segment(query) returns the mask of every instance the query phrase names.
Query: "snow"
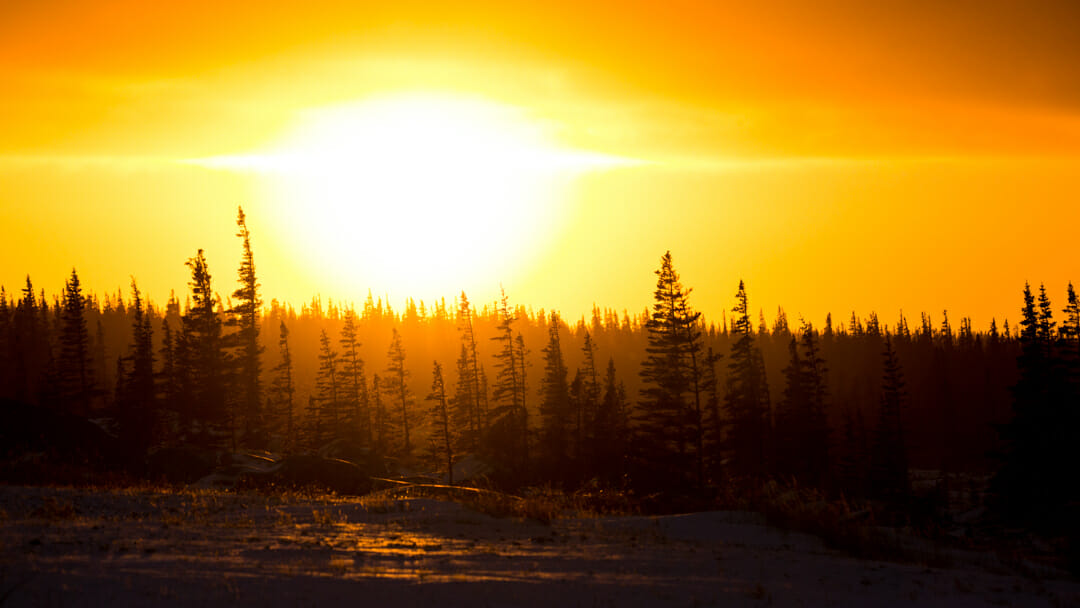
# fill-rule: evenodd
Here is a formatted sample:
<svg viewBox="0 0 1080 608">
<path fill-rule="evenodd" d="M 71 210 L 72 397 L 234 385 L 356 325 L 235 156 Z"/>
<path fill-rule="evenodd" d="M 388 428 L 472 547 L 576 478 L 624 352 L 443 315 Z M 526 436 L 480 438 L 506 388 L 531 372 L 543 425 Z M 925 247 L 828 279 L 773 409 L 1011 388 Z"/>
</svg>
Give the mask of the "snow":
<svg viewBox="0 0 1080 608">
<path fill-rule="evenodd" d="M 857 560 L 826 548 L 818 538 L 770 528 L 757 513 L 711 512 L 659 517 L 562 518 L 547 525 L 535 521 L 493 518 L 452 502 L 430 499 L 397 499 L 386 493 L 351 499 L 297 495 L 278 496 L 193 489 L 183 491 L 0 487 L 0 605 L 7 606 L 195 605 L 314 606 L 338 604 L 472 606 L 1009 606 L 1080 605 L 1080 584 L 1065 580 L 1034 580 L 960 559 L 951 568 Z"/>
</svg>

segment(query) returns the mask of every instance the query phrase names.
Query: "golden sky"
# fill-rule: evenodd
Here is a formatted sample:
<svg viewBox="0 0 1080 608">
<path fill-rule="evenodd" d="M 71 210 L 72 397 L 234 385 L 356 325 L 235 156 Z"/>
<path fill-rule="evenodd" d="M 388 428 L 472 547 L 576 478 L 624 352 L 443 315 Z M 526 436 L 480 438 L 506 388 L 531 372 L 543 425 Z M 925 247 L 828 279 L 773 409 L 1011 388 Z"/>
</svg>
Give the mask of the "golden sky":
<svg viewBox="0 0 1080 608">
<path fill-rule="evenodd" d="M 0 4 L 0 283 L 15 291 L 28 271 L 38 285 L 56 292 L 73 265 L 97 292 L 126 287 L 132 274 L 157 302 L 187 283 L 184 261 L 202 246 L 222 293 L 231 292 L 239 255 L 233 222 L 238 203 L 247 210 L 265 295 L 300 303 L 314 294 L 360 301 L 368 291 L 427 299 L 465 289 L 474 300 L 489 301 L 503 284 L 514 301 L 580 315 L 594 303 L 634 311 L 648 305 L 659 255 L 670 248 L 697 307 L 713 318 L 729 307 L 739 278 L 747 279 L 752 306 L 772 316 L 778 304 L 819 324 L 827 310 L 840 317 L 876 310 L 890 325 L 898 312 L 969 315 L 983 328 L 992 316 L 1016 319 L 1023 281 L 1045 282 L 1058 302 L 1067 280 L 1080 280 L 1080 43 L 1080 10 L 1074 2 L 549 2 L 530 5 L 502 2 L 179 2 L 7 0 Z M 397 126 L 439 115 L 468 127 L 429 146 L 421 135 L 400 156 L 417 158 L 404 181 L 432 186 L 415 192 L 444 202 L 382 201 L 385 191 L 359 187 L 388 165 L 356 163 L 291 186 L 266 173 L 206 161 L 294 153 L 297 140 L 350 158 L 361 149 L 309 134 L 317 127 L 350 135 L 348 124 L 375 115 Z M 495 132 L 516 134 L 492 149 L 533 150 L 532 156 L 616 159 L 555 177 L 503 183 L 514 171 L 480 171 L 449 149 Z M 484 221 L 447 224 L 446 202 L 471 199 L 505 200 L 508 215 L 485 206 L 465 209 Z M 402 97 L 425 100 L 428 114 L 371 114 L 371 99 L 399 105 Z M 458 162 L 472 184 L 456 194 L 429 173 Z M 467 270 L 438 265 L 455 246 L 475 248 Z M 319 198 L 324 189 L 341 191 L 333 205 Z M 443 227 L 463 233 L 454 239 L 438 234 Z"/>
</svg>

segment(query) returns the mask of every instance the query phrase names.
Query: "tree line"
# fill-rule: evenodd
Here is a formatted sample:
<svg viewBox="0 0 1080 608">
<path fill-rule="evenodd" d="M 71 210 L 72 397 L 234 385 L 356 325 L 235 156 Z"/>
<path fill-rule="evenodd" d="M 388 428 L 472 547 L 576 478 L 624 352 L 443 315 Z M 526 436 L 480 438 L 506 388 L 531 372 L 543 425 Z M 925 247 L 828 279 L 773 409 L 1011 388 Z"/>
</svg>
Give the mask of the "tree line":
<svg viewBox="0 0 1080 608">
<path fill-rule="evenodd" d="M 570 488 L 591 482 L 647 493 L 661 491 L 706 494 L 728 484 L 775 478 L 838 493 L 900 501 L 910 495 L 910 468 L 934 469 L 949 473 L 998 471 L 994 484 L 1004 510 L 1017 518 L 1037 518 L 1020 496 L 1035 492 L 1047 506 L 1074 504 L 1077 496 L 1051 480 L 1072 473 L 1067 445 L 1075 435 L 1080 378 L 1080 309 L 1070 283 L 1060 327 L 1044 288 L 1036 299 L 1026 287 L 1020 323 L 976 331 L 965 317 L 955 330 L 945 310 L 937 323 L 926 312 L 911 326 L 902 311 L 891 325 L 874 313 L 835 324 L 830 314 L 820 328 L 802 319 L 795 327 L 780 308 L 770 324 L 761 310 L 755 323 L 746 285 L 739 281 L 730 313 L 708 323 L 694 307 L 668 253 L 661 258 L 652 308 L 636 314 L 594 308 L 591 318 L 568 321 L 555 312 L 511 306 L 508 296 L 477 307 L 463 292 L 451 304 L 408 301 L 400 313 L 370 294 L 359 309 L 314 298 L 299 309 L 262 298 L 243 209 L 236 216 L 241 254 L 233 292 L 221 298 L 201 249 L 186 262 L 191 274 L 184 302 L 172 293 L 163 308 L 151 304 L 132 279 L 129 294 L 86 295 L 75 269 L 52 302 L 28 280 L 17 295 L 0 289 L 0 396 L 22 408 L 43 408 L 98 420 L 119 438 L 135 463 L 157 446 L 185 444 L 224 449 L 268 449 L 280 452 L 318 451 L 331 444 L 347 445 L 401 471 L 433 471 L 453 481 L 455 465 L 469 459 L 482 462 L 489 477 L 505 487 L 544 482 Z"/>
</svg>

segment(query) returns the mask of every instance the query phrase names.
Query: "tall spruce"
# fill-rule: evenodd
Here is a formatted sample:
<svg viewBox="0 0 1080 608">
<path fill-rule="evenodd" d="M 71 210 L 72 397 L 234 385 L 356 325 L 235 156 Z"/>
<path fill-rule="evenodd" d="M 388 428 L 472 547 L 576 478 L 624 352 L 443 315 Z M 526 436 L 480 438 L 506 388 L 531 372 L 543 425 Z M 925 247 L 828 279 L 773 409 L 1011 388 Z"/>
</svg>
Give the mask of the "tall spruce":
<svg viewBox="0 0 1080 608">
<path fill-rule="evenodd" d="M 1013 419 L 998 429 L 1005 444 L 1002 456 L 1002 464 L 994 479 L 992 489 L 996 496 L 995 504 L 1000 514 L 1009 521 L 1048 531 L 1075 521 L 1077 504 L 1080 499 L 1080 468 L 1075 466 L 1075 431 L 1079 422 L 1074 389 L 1070 386 L 1062 362 L 1059 343 L 1055 334 L 1051 305 L 1044 286 L 1040 287 L 1038 309 L 1030 285 L 1025 284 L 1020 328 L 1020 353 L 1017 361 L 1020 377 L 1013 389 Z"/>
<path fill-rule="evenodd" d="M 445 463 L 448 482 L 452 486 L 454 482 L 453 471 L 453 463 L 455 456 L 454 444 L 447 395 L 441 366 L 438 362 L 434 362 L 433 366 L 431 391 L 425 399 L 431 403 L 429 414 L 433 430 L 430 437 L 431 452 L 436 460 Z"/>
<path fill-rule="evenodd" d="M 736 297 L 735 316 L 732 328 L 736 341 L 732 346 L 728 368 L 727 391 L 725 397 L 725 406 L 729 427 L 726 437 L 729 473 L 739 477 L 760 477 L 767 473 L 767 450 L 770 428 L 770 407 L 767 384 L 760 349 L 756 345 L 749 313 L 747 294 L 744 283 L 740 281 Z"/>
<path fill-rule="evenodd" d="M 462 336 L 462 354 L 458 362 L 459 387 L 457 393 L 463 399 L 468 398 L 468 402 L 457 403 L 467 422 L 469 440 L 467 442 L 475 451 L 486 428 L 487 421 L 483 405 L 485 391 L 481 391 L 480 367 L 473 321 L 474 312 L 464 291 L 462 291 L 459 303 L 457 323 Z M 468 386 L 460 386 L 463 382 Z"/>
<path fill-rule="evenodd" d="M 644 473 L 654 481 L 679 479 L 692 470 L 699 485 L 704 481 L 704 443 L 702 334 L 698 323 L 701 313 L 692 310 L 688 301 L 689 289 L 684 290 L 673 264 L 670 251 L 662 255 L 654 297 L 653 309 L 645 325 L 648 336 L 645 359 L 639 374 L 644 385 L 635 422 L 640 461 Z"/>
<path fill-rule="evenodd" d="M 69 279 L 66 283 L 62 305 L 60 339 L 60 355 L 57 362 L 59 379 L 61 383 L 60 395 L 68 407 L 81 416 L 89 415 L 91 397 L 93 393 L 94 386 L 90 348 L 90 340 L 86 319 L 86 302 L 82 293 L 80 280 L 74 267 Z"/>
<path fill-rule="evenodd" d="M 119 403 L 120 436 L 125 446 L 136 454 L 144 453 L 153 442 L 157 424 L 157 404 L 154 371 L 154 356 L 152 342 L 152 314 L 148 307 L 144 309 L 143 300 L 136 281 L 132 279 L 132 304 L 130 310 L 132 319 L 130 348 L 124 375 L 118 380 L 123 388 L 117 391 L 120 396 Z"/>
<path fill-rule="evenodd" d="M 323 330 L 320 335 L 319 366 L 316 384 L 317 386 L 320 424 L 319 428 L 324 430 L 315 437 L 315 447 L 319 448 L 327 441 L 335 439 L 341 434 L 341 404 L 342 384 L 338 367 L 338 354 L 332 347 L 327 331 Z"/>
<path fill-rule="evenodd" d="M 293 381 L 293 365 L 289 342 L 289 331 L 284 319 L 279 323 L 279 349 L 280 361 L 274 369 L 275 375 L 273 382 L 273 389 L 276 395 L 278 429 L 283 435 L 282 443 L 286 451 L 291 451 L 297 448 L 297 435 L 294 417 L 294 401 L 295 389 Z"/>
<path fill-rule="evenodd" d="M 904 435 L 903 408 L 906 397 L 905 383 L 901 367 L 890 337 L 886 335 L 883 356 L 883 371 L 878 420 L 871 457 L 870 484 L 871 490 L 876 497 L 895 501 L 904 499 L 909 493 L 908 462 Z"/>
<path fill-rule="evenodd" d="M 264 349 L 259 342 L 261 301 L 249 233 L 243 208 L 238 207 L 236 236 L 242 239 L 242 255 L 238 273 L 239 286 L 232 294 L 234 303 L 229 311 L 233 325 L 237 328 L 235 339 L 238 352 L 235 358 L 238 368 L 240 415 L 245 443 L 257 448 L 264 447 L 267 440 L 262 411 L 261 372 L 261 356 Z"/>
<path fill-rule="evenodd" d="M 568 372 L 562 353 L 559 331 L 560 320 L 557 314 L 552 311 L 548 327 L 549 341 L 544 349 L 544 375 L 541 381 L 540 394 L 541 399 L 540 406 L 541 427 L 540 446 L 541 457 L 549 472 L 561 477 L 569 472 L 570 442 L 570 417 L 571 413 L 569 387 L 567 378 Z"/>
<path fill-rule="evenodd" d="M 203 444 L 219 444 L 231 434 L 235 440 L 233 412 L 229 410 L 226 371 L 230 364 L 222 334 L 222 320 L 217 311 L 218 302 L 212 287 L 212 281 L 203 250 L 199 249 L 196 255 L 188 260 L 187 265 L 191 271 L 190 290 L 191 305 L 183 317 L 183 331 L 181 343 L 183 381 L 186 386 L 188 415 L 193 441 Z"/>
<path fill-rule="evenodd" d="M 500 345 L 495 355 L 497 372 L 493 394 L 496 404 L 491 413 L 493 419 L 492 427 L 487 434 L 488 447 L 500 461 L 523 474 L 529 467 L 528 416 L 526 403 L 525 360 L 524 341 L 519 333 L 516 337 L 512 328 L 517 316 L 511 311 L 506 293 L 502 292 L 497 311 L 499 322 L 496 333 L 491 339 Z"/>
<path fill-rule="evenodd" d="M 359 354 L 359 346 L 356 312 L 351 309 L 345 313 L 345 321 L 341 331 L 340 345 L 342 349 L 342 374 L 348 398 L 349 411 L 348 416 L 351 421 L 351 426 L 357 439 L 370 445 L 371 441 L 370 417 L 367 388 L 363 361 Z"/>
<path fill-rule="evenodd" d="M 393 397 L 397 409 L 401 432 L 401 453 L 407 456 L 411 454 L 412 448 L 411 420 L 412 416 L 413 398 L 408 386 L 409 373 L 405 366 L 406 355 L 400 333 L 394 327 L 388 354 L 388 364 L 385 372 L 392 383 L 388 388 Z"/>
</svg>

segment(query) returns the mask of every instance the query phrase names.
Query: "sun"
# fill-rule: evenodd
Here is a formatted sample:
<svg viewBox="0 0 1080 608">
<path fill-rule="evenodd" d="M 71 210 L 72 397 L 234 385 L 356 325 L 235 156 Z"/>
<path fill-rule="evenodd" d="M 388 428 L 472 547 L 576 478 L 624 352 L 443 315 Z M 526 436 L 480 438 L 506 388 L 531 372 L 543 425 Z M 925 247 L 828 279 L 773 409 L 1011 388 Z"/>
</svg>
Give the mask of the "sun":
<svg viewBox="0 0 1080 608">
<path fill-rule="evenodd" d="M 474 284 L 498 283 L 537 255 L 564 220 L 570 182 L 584 172 L 633 163 L 631 159 L 571 149 L 557 143 L 558 126 L 531 118 L 521 109 L 485 100 L 444 94 L 424 93 L 378 97 L 306 112 L 294 127 L 269 149 L 252 154 L 201 159 L 203 165 L 256 171 L 263 175 L 263 195 L 273 201 L 282 222 L 299 239 L 308 267 L 319 269 L 335 288 L 372 289 L 401 296 L 451 295 Z"/>
</svg>

